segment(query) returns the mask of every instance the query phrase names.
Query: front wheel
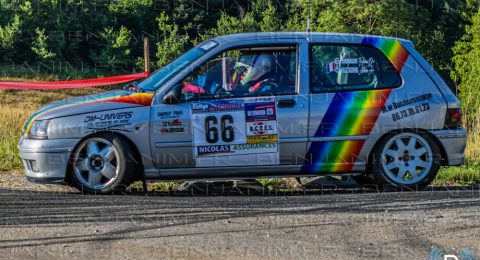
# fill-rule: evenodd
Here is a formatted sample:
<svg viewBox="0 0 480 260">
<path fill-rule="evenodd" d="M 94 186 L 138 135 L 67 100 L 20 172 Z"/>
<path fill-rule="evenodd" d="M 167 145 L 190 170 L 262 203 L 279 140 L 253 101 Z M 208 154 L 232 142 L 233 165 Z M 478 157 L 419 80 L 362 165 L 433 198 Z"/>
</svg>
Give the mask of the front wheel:
<svg viewBox="0 0 480 260">
<path fill-rule="evenodd" d="M 408 190 L 422 190 L 428 186 L 434 179 L 440 167 L 441 156 L 439 147 L 435 141 L 429 135 L 420 133 L 410 132 L 405 132 L 401 133 L 394 133 L 386 135 L 375 148 L 372 157 L 372 168 L 374 177 L 378 184 L 385 189 Z"/>
<path fill-rule="evenodd" d="M 116 191 L 123 191 L 133 182 L 135 175 L 135 167 L 128 143 L 122 138 L 112 134 L 104 134 L 91 137 L 81 142 L 73 153 L 73 157 L 71 163 L 71 183 L 84 193 L 99 194 L 104 194 Z"/>
</svg>

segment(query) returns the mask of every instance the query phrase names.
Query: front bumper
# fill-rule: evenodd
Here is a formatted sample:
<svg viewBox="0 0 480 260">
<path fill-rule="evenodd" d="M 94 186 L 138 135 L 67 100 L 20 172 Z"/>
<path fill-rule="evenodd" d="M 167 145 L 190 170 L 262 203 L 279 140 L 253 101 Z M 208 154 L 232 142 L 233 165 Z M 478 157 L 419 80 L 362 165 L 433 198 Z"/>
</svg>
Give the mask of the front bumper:
<svg viewBox="0 0 480 260">
<path fill-rule="evenodd" d="M 439 130 L 431 131 L 432 134 L 436 136 L 439 141 L 442 145 L 445 152 L 446 157 L 445 166 L 453 166 L 460 165 L 464 164 L 465 160 L 465 156 L 464 152 L 466 147 L 467 137 L 467 133 L 465 129 L 455 129 L 453 130 Z"/>
<path fill-rule="evenodd" d="M 25 173 L 29 181 L 36 183 L 63 183 L 65 180 L 68 163 L 72 151 L 79 140 L 75 139 L 63 139 L 41 140 L 27 139 L 22 136 L 18 144 L 21 158 L 25 168 Z"/>
</svg>

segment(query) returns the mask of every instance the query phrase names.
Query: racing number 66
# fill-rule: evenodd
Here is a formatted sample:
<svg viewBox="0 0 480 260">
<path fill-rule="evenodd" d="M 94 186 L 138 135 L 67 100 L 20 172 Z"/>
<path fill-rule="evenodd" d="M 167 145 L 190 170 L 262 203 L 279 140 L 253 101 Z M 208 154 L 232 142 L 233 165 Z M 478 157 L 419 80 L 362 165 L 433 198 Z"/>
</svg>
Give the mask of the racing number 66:
<svg viewBox="0 0 480 260">
<path fill-rule="evenodd" d="M 217 126 L 218 120 L 216 116 L 209 116 L 205 118 L 206 140 L 209 143 L 217 143 L 219 140 L 219 130 Z M 220 120 L 221 122 L 221 134 L 223 142 L 232 142 L 234 139 L 234 129 L 232 125 L 234 121 L 232 115 L 223 115 Z M 231 125 L 227 125 L 227 123 L 230 124 Z"/>
</svg>

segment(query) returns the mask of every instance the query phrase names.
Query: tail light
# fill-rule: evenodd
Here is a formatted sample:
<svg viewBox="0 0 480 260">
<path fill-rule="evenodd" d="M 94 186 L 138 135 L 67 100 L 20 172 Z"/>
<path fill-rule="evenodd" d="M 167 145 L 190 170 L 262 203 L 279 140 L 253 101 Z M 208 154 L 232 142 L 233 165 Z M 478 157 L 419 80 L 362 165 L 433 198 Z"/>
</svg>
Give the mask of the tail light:
<svg viewBox="0 0 480 260">
<path fill-rule="evenodd" d="M 462 113 L 461 108 L 450 108 L 446 110 L 448 111 L 447 112 L 445 120 L 445 128 L 450 129 L 454 129 L 461 128 L 462 126 Z"/>
</svg>

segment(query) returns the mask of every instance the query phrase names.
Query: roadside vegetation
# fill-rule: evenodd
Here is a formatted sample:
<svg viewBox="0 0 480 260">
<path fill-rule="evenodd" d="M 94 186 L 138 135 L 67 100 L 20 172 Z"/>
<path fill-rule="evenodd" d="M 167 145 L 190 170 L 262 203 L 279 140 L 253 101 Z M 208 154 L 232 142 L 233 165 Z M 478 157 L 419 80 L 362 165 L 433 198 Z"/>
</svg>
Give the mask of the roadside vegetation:
<svg viewBox="0 0 480 260">
<path fill-rule="evenodd" d="M 100 88 L 91 88 L 89 89 L 80 89 L 48 91 L 32 90 L 27 91 L 9 90 L 0 90 L 0 136 L 2 137 L 0 140 L 0 172 L 5 172 L 14 169 L 22 168 L 22 164 L 18 154 L 17 144 L 19 139 L 23 132 L 24 125 L 30 115 L 43 105 L 57 100 L 64 99 L 75 96 L 104 91 Z"/>
<path fill-rule="evenodd" d="M 467 161 L 466 166 L 441 169 L 436 184 L 480 184 L 480 178 L 480 46 L 480 2 L 472 0 L 401 0 L 372 1 L 368 0 L 321 0 L 301 1 L 297 0 L 277 1 L 272 0 L 236 1 L 232 0 L 210 1 L 208 7 L 188 0 L 168 1 L 140 0 L 97 1 L 93 3 L 82 1 L 31 0 L 18 3 L 14 1 L 0 1 L 0 81 L 29 80 L 42 81 L 76 79 L 131 73 L 143 69 L 142 36 L 149 36 L 152 45 L 151 62 L 152 71 L 162 66 L 198 42 L 217 35 L 244 32 L 269 31 L 305 31 L 307 16 L 311 16 L 311 30 L 315 32 L 339 32 L 362 33 L 401 37 L 411 39 L 417 48 L 438 71 L 461 99 L 464 115 L 464 123 L 469 133 L 466 153 Z M 41 91 L 24 91 L 0 90 L 0 173 L 22 168 L 16 145 L 27 117 L 41 106 L 52 101 L 104 90 L 105 87 L 73 90 Z M 261 180 L 271 186 L 282 186 L 289 181 L 278 181 Z"/>
</svg>

